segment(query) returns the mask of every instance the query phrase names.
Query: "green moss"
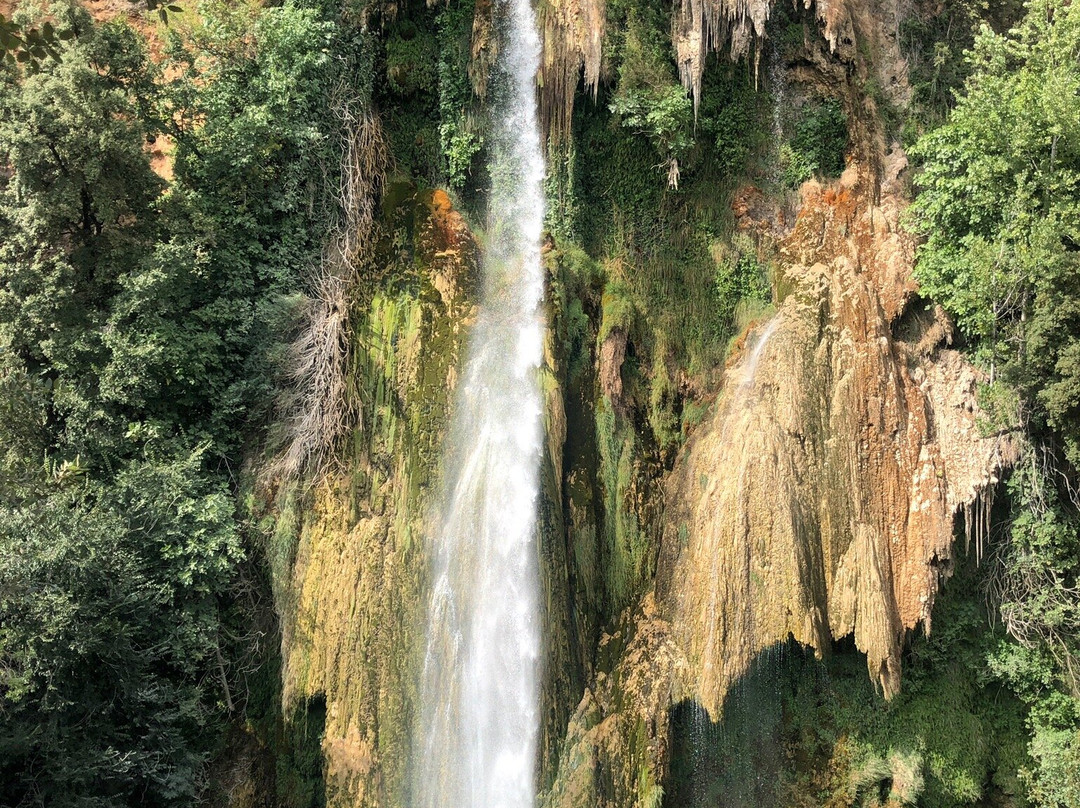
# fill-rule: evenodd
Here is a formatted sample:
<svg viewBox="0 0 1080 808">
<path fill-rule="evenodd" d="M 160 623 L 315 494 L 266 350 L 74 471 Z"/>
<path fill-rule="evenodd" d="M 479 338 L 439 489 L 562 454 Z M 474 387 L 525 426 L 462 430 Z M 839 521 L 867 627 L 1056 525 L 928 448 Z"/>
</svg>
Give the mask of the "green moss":
<svg viewBox="0 0 1080 808">
<path fill-rule="evenodd" d="M 600 465 L 600 482 L 603 493 L 604 537 L 602 560 L 608 621 L 612 620 L 640 597 L 655 571 L 655 548 L 642 522 L 648 507 L 641 492 L 642 459 L 647 450 L 638 443 L 633 427 L 616 414 L 610 402 L 605 396 L 596 408 L 596 431 Z"/>
<path fill-rule="evenodd" d="M 597 336 L 597 343 L 601 345 L 612 332 L 618 330 L 628 335 L 633 331 L 637 314 L 636 305 L 629 288 L 626 284 L 618 281 L 611 281 L 605 287 L 602 299 L 602 314 L 599 332 Z"/>
<path fill-rule="evenodd" d="M 386 79 L 391 89 L 398 95 L 409 96 L 419 92 L 430 93 L 436 89 L 438 79 L 435 60 L 436 42 L 433 32 L 419 27 L 412 20 L 404 19 L 391 30 L 386 40 Z"/>
<path fill-rule="evenodd" d="M 270 576 L 275 588 L 275 599 L 281 604 L 284 597 L 299 538 L 301 503 L 298 483 L 290 483 L 279 490 L 276 502 L 276 513 L 266 516 L 261 526 L 267 538 L 265 552 L 270 568 Z"/>
</svg>

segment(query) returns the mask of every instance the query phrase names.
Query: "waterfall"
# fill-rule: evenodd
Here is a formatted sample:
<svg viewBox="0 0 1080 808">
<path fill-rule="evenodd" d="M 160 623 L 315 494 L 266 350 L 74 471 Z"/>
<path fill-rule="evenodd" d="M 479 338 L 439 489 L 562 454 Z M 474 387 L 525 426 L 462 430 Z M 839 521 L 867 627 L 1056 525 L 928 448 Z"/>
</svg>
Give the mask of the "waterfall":
<svg viewBox="0 0 1080 808">
<path fill-rule="evenodd" d="M 770 320 L 758 338 L 754 347 L 747 358 L 743 372 L 743 377 L 740 383 L 740 393 L 744 394 L 753 385 L 761 356 L 767 343 L 781 321 L 778 314 Z"/>
<path fill-rule="evenodd" d="M 543 291 L 540 245 L 543 219 L 543 162 L 534 85 L 541 51 L 530 0 L 495 0 L 501 38 L 492 93 L 492 118 L 489 137 L 491 186 L 481 306 L 471 334 L 446 449 L 441 507 L 431 534 L 432 582 L 418 720 L 412 758 L 412 808 L 534 808 L 539 707 L 541 632 L 536 518 L 542 438 L 542 403 L 538 377 L 544 327 L 539 309 Z"/>
</svg>

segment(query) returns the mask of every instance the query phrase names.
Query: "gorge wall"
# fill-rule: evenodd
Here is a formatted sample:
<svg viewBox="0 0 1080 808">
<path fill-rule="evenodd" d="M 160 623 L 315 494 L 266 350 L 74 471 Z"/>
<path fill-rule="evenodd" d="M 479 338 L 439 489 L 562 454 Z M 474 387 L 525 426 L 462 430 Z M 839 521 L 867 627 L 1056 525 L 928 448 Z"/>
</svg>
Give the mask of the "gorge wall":
<svg viewBox="0 0 1080 808">
<path fill-rule="evenodd" d="M 945 315 L 921 301 L 911 275 L 916 245 L 901 222 L 908 193 L 906 156 L 884 122 L 885 105 L 902 106 L 911 98 L 897 36 L 898 2 L 819 2 L 810 10 L 786 11 L 781 31 L 772 2 L 683 0 L 674 5 L 670 34 L 677 76 L 699 113 L 721 50 L 759 82 L 770 58 L 805 99 L 825 97 L 841 105 L 847 124 L 846 166 L 841 176 L 808 181 L 794 195 L 767 180 L 696 185 L 700 204 L 731 225 L 702 255 L 728 255 L 734 244 L 771 267 L 772 301 L 744 317 L 729 350 L 726 339 L 707 349 L 676 335 L 664 307 L 699 305 L 693 284 L 712 285 L 681 265 L 664 276 L 644 247 L 569 237 L 553 226 L 546 248 L 548 329 L 541 373 L 546 406 L 539 554 L 546 639 L 540 760 L 542 799 L 549 806 L 657 806 L 672 789 L 674 707 L 691 702 L 721 722 L 725 698 L 765 650 L 792 640 L 828 657 L 836 642 L 851 636 L 882 696 L 893 697 L 903 688 L 902 655 L 913 632 L 930 630 L 935 597 L 952 570 L 957 514 L 972 531 L 1016 451 L 1004 436 L 983 437 L 975 392 L 981 377 L 953 348 Z M 345 442 L 339 465 L 313 484 L 286 484 L 275 492 L 270 549 L 282 635 L 285 715 L 325 703 L 325 732 L 321 742 L 328 805 L 403 806 L 416 704 L 429 559 L 424 540 L 464 339 L 476 317 L 476 266 L 486 236 L 472 225 L 467 194 L 451 197 L 398 178 L 384 192 L 376 258 L 382 274 L 357 300 L 351 379 L 361 423 Z M 607 122 L 585 132 L 582 121 L 603 114 L 610 98 L 613 12 L 600 0 L 553 0 L 539 8 L 544 54 L 537 96 L 550 141 L 549 174 L 564 179 Z M 491 4 L 478 1 L 468 20 L 470 80 L 481 89 L 497 51 L 492 39 Z M 770 38 L 785 35 L 785 50 L 768 53 Z M 385 26 L 406 12 L 381 9 Z"/>
</svg>

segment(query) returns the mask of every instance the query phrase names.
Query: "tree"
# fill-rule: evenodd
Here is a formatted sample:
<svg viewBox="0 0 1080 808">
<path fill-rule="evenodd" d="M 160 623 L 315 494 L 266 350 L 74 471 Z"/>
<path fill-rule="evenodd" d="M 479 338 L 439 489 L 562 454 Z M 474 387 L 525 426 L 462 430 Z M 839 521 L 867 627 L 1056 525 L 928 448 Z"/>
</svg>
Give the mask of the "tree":
<svg viewBox="0 0 1080 808">
<path fill-rule="evenodd" d="M 218 596 L 228 587 L 233 567 L 242 554 L 228 490 L 200 474 L 201 458 L 197 453 L 176 461 L 148 460 L 131 465 L 109 486 L 63 476 L 37 482 L 42 495 L 0 507 L 0 783 L 6 799 L 14 804 L 87 805 L 143 804 L 190 805 L 201 793 L 201 768 L 213 745 L 208 729 L 217 716 L 202 679 L 218 649 Z"/>
<path fill-rule="evenodd" d="M 989 368 L 991 383 L 983 395 L 989 410 L 997 410 L 998 427 L 1021 429 L 1027 448 L 1008 486 L 1013 511 L 1007 541 L 1000 547 L 995 593 L 1012 639 L 991 658 L 991 668 L 1027 701 L 1032 735 L 1029 752 L 1035 764 L 1027 776 L 1031 798 L 1039 805 L 1064 808 L 1080 800 L 1080 547 L 1080 503 L 1075 470 L 1080 461 L 1080 6 L 1064 0 L 1035 0 L 1018 28 L 1004 36 L 983 27 L 971 55 L 971 75 L 948 120 L 920 140 L 912 152 L 924 162 L 914 209 L 916 227 L 926 236 L 915 271 L 924 295 L 939 300 L 956 320 L 977 358 Z"/>
<path fill-rule="evenodd" d="M 329 227 L 322 162 L 332 144 L 330 40 L 336 29 L 311 8 L 207 3 L 189 35 L 170 34 L 165 72 L 152 61 L 140 36 L 121 20 L 97 26 L 75 5 L 57 5 L 80 34 L 34 69 L 0 68 L 0 794 L 17 805 L 192 805 L 204 796 L 206 762 L 221 739 L 226 716 L 245 701 L 230 693 L 228 647 L 241 646 L 236 587 L 244 552 L 229 471 L 273 390 L 272 352 L 288 338 L 285 311 Z M 173 176 L 167 181 L 151 169 L 147 144 L 166 134 L 175 140 Z"/>
<path fill-rule="evenodd" d="M 928 237 L 919 254 L 917 275 L 924 293 L 942 302 L 994 373 L 1023 392 L 1027 417 L 1057 430 L 1074 465 L 1080 460 L 1080 288 L 1077 271 L 1080 254 L 1080 21 L 1080 9 L 1068 3 L 1041 0 L 1031 5 L 1025 20 L 1013 35 L 997 35 L 984 26 L 972 54 L 973 73 L 947 122 L 921 139 L 912 152 L 924 161 L 915 208 L 917 227 Z"/>
</svg>

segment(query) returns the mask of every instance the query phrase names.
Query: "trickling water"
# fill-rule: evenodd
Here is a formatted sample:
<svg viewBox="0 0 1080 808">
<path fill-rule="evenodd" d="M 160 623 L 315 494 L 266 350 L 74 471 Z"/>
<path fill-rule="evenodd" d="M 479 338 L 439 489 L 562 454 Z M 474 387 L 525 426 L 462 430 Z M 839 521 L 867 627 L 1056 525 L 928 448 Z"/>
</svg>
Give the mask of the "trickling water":
<svg viewBox="0 0 1080 808">
<path fill-rule="evenodd" d="M 771 47 L 768 63 L 768 83 L 773 105 L 772 114 L 772 128 L 773 144 L 776 151 L 773 163 L 772 180 L 778 184 L 782 184 L 782 161 L 780 155 L 780 147 L 784 142 L 784 114 L 787 109 L 788 99 L 788 89 L 787 76 L 779 46 L 774 39 Z"/>
<path fill-rule="evenodd" d="M 774 332 L 780 321 L 779 315 L 770 320 L 760 335 L 746 362 L 740 387 L 743 391 L 752 386 L 761 356 L 768 341 Z"/>
<path fill-rule="evenodd" d="M 479 315 L 472 331 L 445 459 L 445 485 L 440 513 L 433 535 L 432 585 L 419 714 L 412 764 L 412 808 L 534 808 L 540 656 L 539 574 L 535 538 L 542 409 L 537 370 L 541 360 L 543 324 L 539 310 L 543 289 L 540 244 L 543 216 L 543 161 L 534 92 L 541 48 L 529 0 L 496 0 L 501 40 L 492 96 L 489 233 L 484 261 L 484 288 Z"/>
</svg>

